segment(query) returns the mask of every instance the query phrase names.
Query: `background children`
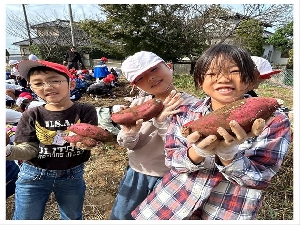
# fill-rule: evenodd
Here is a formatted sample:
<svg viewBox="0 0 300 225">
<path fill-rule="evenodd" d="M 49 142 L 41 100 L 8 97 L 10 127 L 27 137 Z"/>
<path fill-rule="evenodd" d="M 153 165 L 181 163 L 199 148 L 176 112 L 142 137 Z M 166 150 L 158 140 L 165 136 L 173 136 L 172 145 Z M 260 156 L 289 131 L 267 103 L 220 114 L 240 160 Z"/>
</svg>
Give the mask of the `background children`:
<svg viewBox="0 0 300 225">
<path fill-rule="evenodd" d="M 6 199 L 15 193 L 15 183 L 18 177 L 18 174 L 20 170 L 19 167 L 18 161 L 10 160 L 6 160 Z M 16 130 L 16 126 L 20 119 L 22 115 L 22 113 L 14 110 L 12 109 L 6 109 L 6 145 L 11 144 L 13 144 L 14 139 Z"/>
<path fill-rule="evenodd" d="M 17 78 L 18 77 L 20 76 L 19 72 L 17 68 L 17 66 L 19 62 L 18 60 L 9 60 L 8 65 L 9 63 L 10 69 L 10 79 L 14 79 L 16 82 Z"/>
<path fill-rule="evenodd" d="M 110 217 L 113 220 L 128 220 L 133 219 L 130 214 L 133 209 L 144 200 L 157 184 L 161 178 L 169 169 L 165 166 L 163 146 L 163 139 L 166 129 L 157 129 L 156 126 L 161 123 L 163 124 L 168 123 L 168 116 L 177 112 L 176 107 L 183 102 L 187 103 L 198 100 L 185 93 L 177 93 L 173 84 L 173 78 L 171 68 L 169 68 L 164 60 L 152 52 L 140 51 L 129 57 L 122 63 L 121 69 L 127 80 L 138 87 L 142 90 L 150 94 L 145 97 L 134 99 L 131 106 L 140 104 L 154 97 L 164 102 L 164 108 L 162 113 L 156 118 L 145 122 L 138 120 L 136 126 L 129 127 L 121 126 L 121 131 L 118 133 L 117 140 L 120 145 L 128 149 L 129 166 L 120 184 L 117 196 L 114 203 Z"/>
<path fill-rule="evenodd" d="M 106 76 L 111 73 L 110 72 L 108 69 L 107 65 L 106 64 L 108 61 L 109 60 L 105 57 L 101 57 L 100 61 L 99 62 L 94 68 L 94 78 L 96 78 L 96 82 L 98 82 L 102 79 L 106 77 Z"/>
<path fill-rule="evenodd" d="M 28 57 L 29 60 L 38 61 L 38 59 L 36 55 L 32 54 L 31 53 Z"/>
<path fill-rule="evenodd" d="M 28 109 L 24 112 L 17 126 L 14 145 L 7 145 L 6 150 L 6 160 L 24 160 L 21 167 L 18 179 L 16 184 L 14 220 L 39 220 L 43 219 L 46 202 L 53 191 L 59 207 L 61 219 L 67 219 L 78 220 L 82 219 L 82 210 L 86 187 L 83 177 L 84 169 L 84 163 L 90 158 L 90 152 L 73 146 L 64 141 L 63 137 L 68 134 L 67 128 L 73 124 L 82 122 L 96 125 L 98 124 L 96 111 L 94 106 L 70 101 L 70 92 L 76 85 L 74 81 L 70 80 L 71 75 L 65 66 L 47 61 L 39 61 L 25 60 L 20 62 L 18 68 L 23 77 L 30 83 L 31 88 L 46 104 Z"/>
<path fill-rule="evenodd" d="M 16 102 L 16 100 L 21 93 L 25 91 L 26 91 L 22 86 L 14 84 L 6 83 L 5 82 L 6 88 L 6 105 L 9 106 L 13 106 Z"/>
<path fill-rule="evenodd" d="M 166 134 L 166 142 L 165 146 L 166 156 L 166 165 L 170 168 L 170 172 L 165 175 L 162 180 L 144 202 L 133 211 L 132 216 L 136 219 L 180 219 L 221 220 L 246 220 L 255 219 L 262 202 L 262 190 L 268 187 L 272 178 L 279 169 L 286 154 L 290 143 L 290 123 L 285 114 L 277 111 L 266 122 L 258 137 L 251 137 L 234 121 L 230 121 L 231 128 L 236 136 L 232 136 L 222 128 L 218 129 L 219 134 L 224 137 L 223 141 L 216 140 L 215 134 L 199 140 L 200 134 L 196 131 L 186 138 L 181 135 L 181 127 L 185 124 L 239 99 L 244 98 L 248 87 L 255 82 L 257 77 L 254 73 L 254 64 L 248 52 L 241 47 L 224 44 L 219 44 L 211 47 L 205 51 L 197 61 L 194 74 L 195 87 L 201 87 L 208 97 L 192 105 L 182 106 L 179 113 L 174 116 Z"/>
<path fill-rule="evenodd" d="M 87 88 L 86 93 L 90 95 L 91 96 L 95 97 L 95 100 L 98 100 L 99 97 L 104 97 L 102 96 L 109 97 L 113 97 L 114 99 L 115 95 L 114 96 L 113 91 L 114 85 L 113 87 L 112 83 L 114 80 L 114 76 L 110 77 L 105 77 L 101 80 L 96 83 L 92 84 Z"/>
<path fill-rule="evenodd" d="M 251 56 L 252 59 L 259 74 L 258 76 L 257 83 L 256 81 L 252 88 L 255 89 L 257 89 L 260 83 L 266 80 L 272 78 L 270 77 L 281 72 L 281 70 L 273 70 L 271 65 L 268 60 L 265 59 L 261 57 L 255 56 Z M 251 90 L 246 93 L 249 94 L 253 97 L 258 97 L 255 91 L 253 90 Z"/>
</svg>

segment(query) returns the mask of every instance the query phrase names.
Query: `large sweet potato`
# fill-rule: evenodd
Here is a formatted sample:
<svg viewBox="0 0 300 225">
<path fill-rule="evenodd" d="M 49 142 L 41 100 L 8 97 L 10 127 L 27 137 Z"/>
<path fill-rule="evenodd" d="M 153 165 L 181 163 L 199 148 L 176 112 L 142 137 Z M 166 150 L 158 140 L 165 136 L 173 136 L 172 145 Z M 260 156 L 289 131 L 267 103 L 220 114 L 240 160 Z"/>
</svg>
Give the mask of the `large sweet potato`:
<svg viewBox="0 0 300 225">
<path fill-rule="evenodd" d="M 226 130 L 231 134 L 233 134 L 229 125 L 230 120 L 236 120 L 247 133 L 251 131 L 252 125 L 255 119 L 261 118 L 265 120 L 269 118 L 276 109 L 281 106 L 275 98 L 261 97 L 253 97 L 236 101 L 223 107 L 216 110 L 196 120 L 190 122 L 186 124 L 181 128 L 183 128 L 182 133 L 186 136 L 192 132 L 197 131 L 204 137 L 213 134 L 217 135 L 218 139 L 224 139 L 217 132 L 218 127 L 222 127 Z"/>
<path fill-rule="evenodd" d="M 75 143 L 80 142 L 87 146 L 88 147 L 94 147 L 98 144 L 97 140 L 93 139 L 89 137 L 85 137 L 80 135 L 73 135 L 69 136 L 65 136 L 64 139 L 65 140 L 70 143 Z"/>
<path fill-rule="evenodd" d="M 163 107 L 163 103 L 161 100 L 153 98 L 139 105 L 134 106 L 129 108 L 127 108 L 115 113 L 112 113 L 111 118 L 114 122 L 121 125 L 130 126 L 135 125 L 137 120 L 142 119 L 145 121 L 147 121 L 156 116 L 162 111 Z"/>
<path fill-rule="evenodd" d="M 113 134 L 102 128 L 97 126 L 86 123 L 77 123 L 75 124 L 74 124 L 69 127 L 68 126 L 68 130 L 74 133 L 82 136 L 87 137 L 103 142 L 108 142 L 113 140 Z"/>
</svg>

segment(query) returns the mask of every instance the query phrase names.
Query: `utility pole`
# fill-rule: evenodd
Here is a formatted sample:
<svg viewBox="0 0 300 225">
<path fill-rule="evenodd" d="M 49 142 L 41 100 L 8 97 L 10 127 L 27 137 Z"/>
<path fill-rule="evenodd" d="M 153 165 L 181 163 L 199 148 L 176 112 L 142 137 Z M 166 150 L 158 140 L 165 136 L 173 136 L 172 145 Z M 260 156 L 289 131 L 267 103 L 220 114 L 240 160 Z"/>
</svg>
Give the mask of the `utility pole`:
<svg viewBox="0 0 300 225">
<path fill-rule="evenodd" d="M 73 30 L 73 18 L 72 13 L 71 4 L 68 4 L 69 12 L 70 22 L 71 32 L 72 42 L 72 46 L 75 46 L 75 42 Z"/>
<path fill-rule="evenodd" d="M 25 5 L 26 4 L 22 4 L 24 14 L 26 26 L 29 40 L 29 46 L 33 45 L 32 44 L 32 41 L 30 33 L 29 25 L 26 12 Z"/>
</svg>

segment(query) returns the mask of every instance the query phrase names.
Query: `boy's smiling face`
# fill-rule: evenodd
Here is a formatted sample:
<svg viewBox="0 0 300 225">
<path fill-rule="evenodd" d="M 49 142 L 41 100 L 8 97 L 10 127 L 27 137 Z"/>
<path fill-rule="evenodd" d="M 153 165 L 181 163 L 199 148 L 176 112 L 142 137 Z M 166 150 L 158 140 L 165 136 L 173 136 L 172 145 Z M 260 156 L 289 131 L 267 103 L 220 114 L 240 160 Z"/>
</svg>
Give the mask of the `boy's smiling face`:
<svg viewBox="0 0 300 225">
<path fill-rule="evenodd" d="M 68 78 L 62 75 L 57 73 L 54 71 L 44 71 L 46 72 L 39 71 L 35 71 L 30 76 L 30 80 L 31 88 L 37 95 L 48 103 L 56 104 L 59 106 L 63 106 L 70 103 L 70 90 L 74 89 L 76 84 L 75 81 L 72 81 L 68 82 Z"/>
<path fill-rule="evenodd" d="M 161 62 L 147 70 L 141 74 L 135 79 L 133 83 L 138 87 L 146 92 L 150 94 L 157 95 L 164 92 L 170 88 L 170 85 L 172 85 L 173 79 L 172 73 L 170 69 L 164 62 Z"/>
<path fill-rule="evenodd" d="M 205 76 L 204 81 L 202 85 L 202 88 L 205 93 L 211 97 L 212 104 L 212 108 L 215 110 L 234 101 L 242 98 L 247 91 L 249 84 L 246 84 L 241 81 L 241 72 L 239 68 L 233 61 L 229 61 L 223 60 L 220 58 L 217 60 L 213 60 Z"/>
</svg>

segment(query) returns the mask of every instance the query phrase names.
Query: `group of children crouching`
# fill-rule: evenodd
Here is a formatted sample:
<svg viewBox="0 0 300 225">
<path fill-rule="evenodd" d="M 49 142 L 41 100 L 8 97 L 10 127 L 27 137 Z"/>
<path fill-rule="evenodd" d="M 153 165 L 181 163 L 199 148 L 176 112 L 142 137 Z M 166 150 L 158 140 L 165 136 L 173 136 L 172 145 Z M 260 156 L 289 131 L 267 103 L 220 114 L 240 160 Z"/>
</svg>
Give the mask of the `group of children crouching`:
<svg viewBox="0 0 300 225">
<path fill-rule="evenodd" d="M 70 69 L 69 71 L 72 76 L 72 78 L 76 83 L 76 87 L 70 91 L 70 98 L 72 101 L 76 101 L 80 99 L 85 92 L 96 99 L 103 97 L 115 97 L 115 94 L 113 92 L 114 87 L 118 87 L 118 80 L 120 76 L 120 71 L 117 67 L 113 67 L 108 72 L 106 76 L 101 79 L 96 79 L 93 75 L 93 70 L 86 70 L 88 69 L 80 70 Z M 39 105 L 45 103 L 42 99 L 37 96 L 29 87 L 27 81 L 22 78 L 16 68 L 19 62 L 15 60 L 10 60 L 11 70 L 6 72 L 6 106 L 11 107 L 16 105 L 20 110 L 22 112 L 29 107 Z"/>
</svg>

